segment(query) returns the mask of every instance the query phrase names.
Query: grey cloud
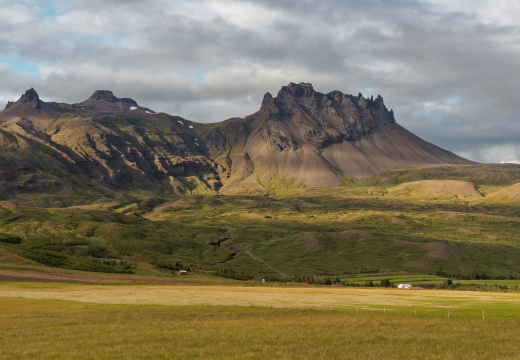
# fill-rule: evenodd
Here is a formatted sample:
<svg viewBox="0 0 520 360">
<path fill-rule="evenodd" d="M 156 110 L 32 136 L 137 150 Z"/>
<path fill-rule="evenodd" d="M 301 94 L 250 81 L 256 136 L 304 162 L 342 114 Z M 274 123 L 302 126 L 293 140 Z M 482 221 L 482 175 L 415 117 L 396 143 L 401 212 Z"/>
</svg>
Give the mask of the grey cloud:
<svg viewBox="0 0 520 360">
<path fill-rule="evenodd" d="M 476 160 L 488 159 L 485 150 L 498 162 L 510 152 L 513 158 L 518 148 L 520 105 L 516 98 L 520 91 L 519 47 L 520 27 L 485 22 L 470 12 L 448 12 L 430 2 L 417 0 L 320 1 L 296 0 L 238 1 L 239 5 L 250 4 L 275 11 L 279 16 L 272 18 L 258 16 L 259 26 L 238 25 L 221 13 L 199 16 L 198 12 L 209 11 L 208 1 L 190 2 L 194 13 L 179 13 L 175 6 L 183 3 L 164 1 L 108 1 L 70 2 L 53 0 L 46 3 L 46 8 L 59 7 L 58 16 L 0 28 L 0 52 L 5 56 L 32 60 L 42 69 L 40 75 L 0 69 L 3 80 L 2 99 L 11 92 L 16 96 L 30 86 L 36 87 L 41 96 L 58 101 L 77 102 L 84 100 L 96 89 L 111 89 L 121 97 L 132 97 L 141 105 L 200 121 L 219 121 L 234 116 L 242 116 L 258 110 L 263 94 L 268 91 L 274 93 L 289 82 L 310 81 L 319 92 L 336 90 L 368 96 L 382 94 L 388 107 L 394 109 L 398 122 L 425 139 L 455 152 L 459 151 Z M 220 1 L 215 3 L 230 7 L 233 1 Z"/>
</svg>

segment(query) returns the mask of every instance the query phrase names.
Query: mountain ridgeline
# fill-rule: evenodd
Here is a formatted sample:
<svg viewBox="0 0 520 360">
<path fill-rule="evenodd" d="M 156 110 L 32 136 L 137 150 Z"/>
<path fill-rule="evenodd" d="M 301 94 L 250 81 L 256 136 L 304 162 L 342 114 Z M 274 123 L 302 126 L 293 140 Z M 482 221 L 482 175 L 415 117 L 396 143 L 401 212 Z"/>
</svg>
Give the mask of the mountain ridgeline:
<svg viewBox="0 0 520 360">
<path fill-rule="evenodd" d="M 4 199 L 26 194 L 46 194 L 58 201 L 65 201 L 58 195 L 75 194 L 74 199 L 103 195 L 113 197 L 127 190 L 149 190 L 159 193 L 268 193 L 278 186 L 307 185 L 338 185 L 350 179 L 362 179 L 391 169 L 440 164 L 471 164 L 467 160 L 422 140 L 396 123 L 393 112 L 386 109 L 382 97 L 372 98 L 349 95 L 336 91 L 325 94 L 316 92 L 309 83 L 290 84 L 281 88 L 276 97 L 266 92 L 258 112 L 243 118 L 233 118 L 219 123 L 203 124 L 141 107 L 133 99 L 116 97 L 111 91 L 99 90 L 86 100 L 75 105 L 42 101 L 34 89 L 30 89 L 15 102 L 9 102 L 0 115 L 0 191 Z"/>
</svg>

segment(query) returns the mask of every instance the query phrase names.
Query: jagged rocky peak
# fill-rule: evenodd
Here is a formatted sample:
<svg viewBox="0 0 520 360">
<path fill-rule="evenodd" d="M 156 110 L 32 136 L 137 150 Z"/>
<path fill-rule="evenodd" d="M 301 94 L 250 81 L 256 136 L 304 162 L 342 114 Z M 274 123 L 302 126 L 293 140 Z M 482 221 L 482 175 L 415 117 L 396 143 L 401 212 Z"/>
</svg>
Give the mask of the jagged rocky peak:
<svg viewBox="0 0 520 360">
<path fill-rule="evenodd" d="M 15 102 L 8 101 L 7 105 L 6 105 L 4 110 L 8 109 L 12 107 L 16 104 L 24 104 L 22 105 L 24 108 L 28 108 L 32 107 L 37 110 L 41 110 L 42 105 L 42 101 L 40 99 L 38 93 L 33 89 L 35 88 L 31 88 L 21 95 L 21 97 Z"/>
<path fill-rule="evenodd" d="M 336 90 L 323 94 L 314 90 L 312 84 L 303 82 L 298 84 L 294 83 L 282 87 L 275 98 L 269 93 L 265 93 L 260 110 L 267 114 L 269 119 L 284 117 L 292 117 L 301 110 L 318 118 L 327 117 L 333 112 L 347 119 L 359 117 L 359 114 L 364 114 L 362 122 L 373 121 L 373 117 L 386 121 L 390 123 L 395 123 L 394 115 L 392 110 L 388 111 L 384 103 L 383 98 L 379 94 L 374 100 L 374 96 L 365 98 L 361 93 L 357 95 L 345 94 L 340 91 Z"/>
<path fill-rule="evenodd" d="M 279 112 L 278 108 L 276 104 L 275 100 L 269 92 L 267 92 L 264 96 L 261 106 L 260 110 L 265 112 L 269 114 L 275 114 Z"/>
<path fill-rule="evenodd" d="M 28 90 L 21 96 L 20 101 L 23 103 L 33 102 L 37 102 L 40 100 L 39 97 L 38 93 L 33 89 L 35 88 L 32 88 Z"/>
<path fill-rule="evenodd" d="M 105 101 L 114 103 L 119 102 L 130 104 L 137 106 L 137 102 L 130 98 L 119 98 L 114 95 L 112 91 L 106 90 L 96 90 L 90 97 L 88 100 L 101 101 Z"/>
<path fill-rule="evenodd" d="M 38 94 L 34 88 L 31 88 L 24 92 L 18 100 L 14 102 L 10 101 L 6 105 L 5 109 L 0 112 L 3 119 L 20 118 L 32 120 L 38 119 L 38 121 L 47 118 L 55 118 L 65 111 L 66 111 L 67 105 L 65 104 L 47 103 L 41 100 Z"/>
<path fill-rule="evenodd" d="M 311 97 L 315 95 L 315 92 L 311 83 L 303 83 L 303 82 L 298 84 L 292 83 L 291 83 L 287 86 L 283 86 L 279 92 L 277 97 L 280 97 L 286 94 L 288 95 L 292 95 L 294 97 Z"/>
</svg>

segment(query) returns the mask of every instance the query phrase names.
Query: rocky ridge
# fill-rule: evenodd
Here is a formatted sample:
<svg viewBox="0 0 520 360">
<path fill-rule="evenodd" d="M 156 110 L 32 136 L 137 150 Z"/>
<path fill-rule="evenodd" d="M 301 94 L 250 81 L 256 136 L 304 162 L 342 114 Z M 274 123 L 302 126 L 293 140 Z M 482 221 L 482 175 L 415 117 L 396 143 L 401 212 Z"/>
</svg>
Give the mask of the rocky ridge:
<svg viewBox="0 0 520 360">
<path fill-rule="evenodd" d="M 281 88 L 276 97 L 266 92 L 259 111 L 243 119 L 231 119 L 201 131 L 208 147 L 209 156 L 227 170 L 222 175 L 225 191 L 232 191 L 243 183 L 248 185 L 266 183 L 274 179 L 293 179 L 298 183 L 309 185 L 339 185 L 347 178 L 361 178 L 370 176 L 389 169 L 445 163 L 456 164 L 470 163 L 468 161 L 422 140 L 409 132 L 396 123 L 393 111 L 387 109 L 381 96 L 365 98 L 360 94 L 356 96 L 344 94 L 338 91 L 323 94 L 315 91 L 310 83 L 293 84 Z"/>
<path fill-rule="evenodd" d="M 216 124 L 201 124 L 141 107 L 133 99 L 116 97 L 110 90 L 97 90 L 85 101 L 71 105 L 42 102 L 34 89 L 29 89 L 17 102 L 9 102 L 0 115 L 0 144 L 5 162 L 14 166 L 9 169 L 0 166 L 0 186 L 5 197 L 25 192 L 61 193 L 76 188 L 90 188 L 107 192 L 139 188 L 155 191 L 190 193 L 225 192 L 268 192 L 275 184 L 334 185 L 342 183 L 345 178 L 361 178 L 394 168 L 444 163 L 463 164 L 468 161 L 424 141 L 404 129 L 395 122 L 393 111 L 387 109 L 381 96 L 366 98 L 333 91 L 327 94 L 317 93 L 309 83 L 290 84 L 281 88 L 276 97 L 266 92 L 258 112 L 244 118 L 235 118 Z"/>
</svg>

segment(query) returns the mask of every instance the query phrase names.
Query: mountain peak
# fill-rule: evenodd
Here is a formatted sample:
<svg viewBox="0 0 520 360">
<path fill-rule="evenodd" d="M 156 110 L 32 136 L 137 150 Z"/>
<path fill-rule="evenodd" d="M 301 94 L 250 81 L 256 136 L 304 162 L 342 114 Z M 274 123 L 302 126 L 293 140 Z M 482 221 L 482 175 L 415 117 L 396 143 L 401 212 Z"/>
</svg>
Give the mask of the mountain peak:
<svg viewBox="0 0 520 360">
<path fill-rule="evenodd" d="M 40 101 L 38 93 L 33 89 L 35 88 L 32 88 L 28 90 L 21 96 L 20 101 L 23 103 L 36 102 Z"/>
<path fill-rule="evenodd" d="M 39 97 L 38 93 L 33 89 L 35 88 L 32 88 L 28 90 L 23 94 L 21 96 L 16 102 L 8 102 L 5 108 L 6 109 L 12 108 L 15 104 L 21 104 L 18 106 L 22 106 L 26 108 L 33 108 L 38 111 L 40 111 L 42 107 L 42 102 Z"/>
<path fill-rule="evenodd" d="M 102 100 L 112 102 L 117 102 L 118 98 L 114 96 L 113 92 L 108 90 L 97 90 L 90 96 L 89 100 Z"/>
<path fill-rule="evenodd" d="M 96 90 L 90 97 L 88 100 L 99 101 L 105 101 L 113 103 L 120 102 L 137 106 L 137 104 L 133 99 L 129 98 L 119 98 L 114 95 L 112 91 L 108 90 Z"/>
<path fill-rule="evenodd" d="M 260 110 L 261 110 L 269 114 L 275 114 L 279 112 L 278 108 L 274 99 L 271 94 L 268 91 L 264 96 L 261 106 Z"/>
<path fill-rule="evenodd" d="M 280 98 L 280 95 L 287 94 L 291 95 L 294 97 L 310 97 L 314 96 L 315 92 L 311 83 L 303 83 L 296 84 L 291 82 L 288 86 L 283 86 L 279 92 L 278 95 Z"/>
<path fill-rule="evenodd" d="M 41 100 L 38 94 L 34 88 L 31 88 L 23 93 L 19 99 L 14 102 L 10 101 L 9 100 L 4 110 L 2 110 L 0 115 L 3 119 L 18 118 L 23 118 L 32 120 L 37 119 L 39 121 L 43 119 L 55 118 L 65 111 L 67 106 L 65 104 L 47 103 Z"/>
</svg>

